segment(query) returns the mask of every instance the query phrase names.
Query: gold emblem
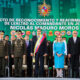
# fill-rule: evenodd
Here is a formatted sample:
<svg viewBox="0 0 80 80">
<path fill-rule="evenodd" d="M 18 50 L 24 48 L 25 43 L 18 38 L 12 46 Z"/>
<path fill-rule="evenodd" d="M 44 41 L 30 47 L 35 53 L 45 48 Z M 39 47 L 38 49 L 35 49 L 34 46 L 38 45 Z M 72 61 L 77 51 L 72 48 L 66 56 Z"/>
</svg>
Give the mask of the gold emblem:
<svg viewBox="0 0 80 80">
<path fill-rule="evenodd" d="M 38 6 L 39 8 L 38 13 L 39 11 L 40 15 L 44 16 L 44 17 L 49 15 L 49 14 L 51 10 L 50 9 L 50 5 L 47 5 L 45 1 L 46 0 L 44 0 L 43 4 Z"/>
<path fill-rule="evenodd" d="M 15 41 L 15 46 L 20 46 L 18 44 L 18 40 Z M 20 45 L 22 46 L 23 45 L 23 41 L 21 39 L 20 41 Z"/>
</svg>

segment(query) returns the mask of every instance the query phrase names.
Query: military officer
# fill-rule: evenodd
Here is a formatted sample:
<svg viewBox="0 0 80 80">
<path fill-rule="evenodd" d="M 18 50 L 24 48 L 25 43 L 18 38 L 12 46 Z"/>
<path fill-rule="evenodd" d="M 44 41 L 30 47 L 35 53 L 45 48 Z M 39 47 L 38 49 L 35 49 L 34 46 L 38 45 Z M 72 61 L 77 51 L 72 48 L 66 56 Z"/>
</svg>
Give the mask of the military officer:
<svg viewBox="0 0 80 80">
<path fill-rule="evenodd" d="M 5 49 L 6 49 L 6 41 L 3 39 L 4 35 L 4 31 L 0 31 L 0 77 L 4 77 L 5 75 L 5 59 L 9 58 L 8 57 L 8 56 Z"/>
<path fill-rule="evenodd" d="M 25 40 L 22 39 L 22 34 L 20 30 L 17 30 L 16 33 L 17 38 L 15 39 L 12 45 L 12 57 L 14 58 L 15 72 L 15 77 L 21 77 L 22 75 L 22 67 L 23 59 L 25 56 L 25 47 L 26 49 L 25 45 L 26 47 Z"/>
</svg>

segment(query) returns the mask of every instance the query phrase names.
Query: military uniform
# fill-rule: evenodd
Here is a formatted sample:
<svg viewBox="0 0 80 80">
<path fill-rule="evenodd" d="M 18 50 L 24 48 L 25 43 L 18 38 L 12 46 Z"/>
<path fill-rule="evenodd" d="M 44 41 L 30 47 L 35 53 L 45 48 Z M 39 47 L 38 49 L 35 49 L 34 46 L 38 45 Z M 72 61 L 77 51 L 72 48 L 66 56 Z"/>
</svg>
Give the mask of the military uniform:
<svg viewBox="0 0 80 80">
<path fill-rule="evenodd" d="M 0 42 L 0 77 L 6 76 L 5 75 L 5 56 L 7 56 L 6 49 L 5 51 L 6 47 L 6 41 L 3 39 L 1 39 Z M 1 33 L 0 32 L 0 34 L 1 34 Z"/>
<path fill-rule="evenodd" d="M 15 72 L 15 76 L 17 77 L 21 77 L 22 75 L 21 76 L 22 70 L 22 66 L 23 60 L 23 56 L 25 53 L 25 48 L 26 44 L 25 46 L 25 40 L 21 39 L 17 39 L 13 41 L 12 47 L 14 58 Z"/>
</svg>

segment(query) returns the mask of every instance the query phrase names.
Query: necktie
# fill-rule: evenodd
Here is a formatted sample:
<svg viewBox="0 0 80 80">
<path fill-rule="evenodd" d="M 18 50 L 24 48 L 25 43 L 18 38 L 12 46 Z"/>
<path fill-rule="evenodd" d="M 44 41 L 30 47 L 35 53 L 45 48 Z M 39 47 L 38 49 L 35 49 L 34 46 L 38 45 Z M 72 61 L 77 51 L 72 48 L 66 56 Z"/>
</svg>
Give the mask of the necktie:
<svg viewBox="0 0 80 80">
<path fill-rule="evenodd" d="M 30 42 L 26 41 L 26 49 L 28 47 L 29 43 Z"/>
</svg>

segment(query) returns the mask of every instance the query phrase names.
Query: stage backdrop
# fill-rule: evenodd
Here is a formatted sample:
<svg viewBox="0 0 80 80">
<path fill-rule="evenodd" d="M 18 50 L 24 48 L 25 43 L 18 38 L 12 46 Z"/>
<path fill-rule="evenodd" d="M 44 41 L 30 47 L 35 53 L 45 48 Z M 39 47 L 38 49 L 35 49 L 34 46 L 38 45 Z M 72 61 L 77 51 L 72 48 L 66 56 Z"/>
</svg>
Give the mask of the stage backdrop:
<svg viewBox="0 0 80 80">
<path fill-rule="evenodd" d="M 7 35 L 11 36 L 11 31 L 14 35 L 14 31 L 17 30 L 22 30 L 22 33 L 23 37 L 27 34 L 29 34 L 31 40 L 33 34 L 34 36 L 36 33 L 37 28 L 41 28 L 42 29 L 42 33 L 45 33 L 47 36 L 47 40 L 53 41 L 54 40 L 56 35 L 61 34 L 62 34 L 62 36 L 67 38 L 68 41 L 68 38 L 72 36 L 72 31 L 76 30 L 78 32 L 78 36 L 80 36 L 80 0 L 0 0 L 0 30 L 4 30 L 5 31 L 5 35 Z"/>
</svg>

